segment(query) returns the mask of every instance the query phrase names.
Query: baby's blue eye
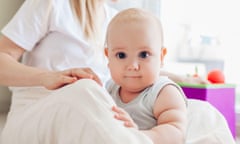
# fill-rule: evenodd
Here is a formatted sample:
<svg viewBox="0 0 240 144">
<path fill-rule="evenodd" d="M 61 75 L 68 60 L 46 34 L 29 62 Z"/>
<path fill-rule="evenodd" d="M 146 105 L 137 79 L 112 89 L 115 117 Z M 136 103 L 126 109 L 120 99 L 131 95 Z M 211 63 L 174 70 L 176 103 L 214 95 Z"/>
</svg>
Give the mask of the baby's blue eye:
<svg viewBox="0 0 240 144">
<path fill-rule="evenodd" d="M 126 58 L 126 54 L 122 52 L 117 53 L 116 55 L 119 59 L 123 59 Z"/>
<path fill-rule="evenodd" d="M 139 57 L 142 58 L 147 58 L 150 54 L 146 51 L 142 51 L 144 52 L 140 52 Z"/>
</svg>

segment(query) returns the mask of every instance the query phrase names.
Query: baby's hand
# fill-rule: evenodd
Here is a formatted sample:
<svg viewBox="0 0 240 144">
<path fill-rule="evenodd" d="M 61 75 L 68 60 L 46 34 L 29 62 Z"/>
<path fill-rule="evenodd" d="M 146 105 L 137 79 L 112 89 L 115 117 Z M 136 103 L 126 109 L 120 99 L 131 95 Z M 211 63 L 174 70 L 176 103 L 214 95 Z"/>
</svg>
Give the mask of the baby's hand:
<svg viewBox="0 0 240 144">
<path fill-rule="evenodd" d="M 123 121 L 125 126 L 128 127 L 130 127 L 138 129 L 137 123 L 136 125 L 128 113 L 123 109 L 116 106 L 113 106 L 112 109 L 116 114 L 113 116 L 117 119 Z"/>
</svg>

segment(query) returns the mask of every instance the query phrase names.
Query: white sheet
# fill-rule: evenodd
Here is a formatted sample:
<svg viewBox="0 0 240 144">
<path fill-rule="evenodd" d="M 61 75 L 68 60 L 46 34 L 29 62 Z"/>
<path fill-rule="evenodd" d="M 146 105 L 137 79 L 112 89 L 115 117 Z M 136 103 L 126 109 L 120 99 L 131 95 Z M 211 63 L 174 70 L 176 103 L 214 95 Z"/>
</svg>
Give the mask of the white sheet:
<svg viewBox="0 0 240 144">
<path fill-rule="evenodd" d="M 234 138 L 233 137 L 228 127 L 227 122 L 224 117 L 217 109 L 207 102 L 198 100 L 191 100 L 191 99 L 187 101 L 189 101 L 188 114 L 189 122 L 188 122 L 187 143 L 188 144 L 235 144 Z"/>
<path fill-rule="evenodd" d="M 3 132 L 2 144 L 152 144 L 151 140 L 140 132 L 134 129 L 125 128 L 121 122 L 113 119 L 113 113 L 110 109 L 114 103 L 106 91 L 104 91 L 94 82 L 87 80 L 82 80 L 58 90 L 48 97 L 45 98 L 14 112 L 9 114 L 8 121 Z M 186 144 L 235 144 L 234 140 L 223 116 L 211 105 L 209 103 L 197 100 L 189 100 L 188 115 L 189 119 L 187 136 L 187 140 Z"/>
<path fill-rule="evenodd" d="M 36 102 L 22 108 L 14 110 L 14 112 L 10 113 L 9 117 L 2 134 L 2 144 L 152 144 L 152 142 L 146 135 L 135 129 L 126 128 L 123 123 L 115 119 L 111 108 L 114 104 L 113 99 L 109 96 L 107 91 L 103 91 L 101 87 L 91 80 L 81 80 L 56 91 L 50 95 Z"/>
</svg>

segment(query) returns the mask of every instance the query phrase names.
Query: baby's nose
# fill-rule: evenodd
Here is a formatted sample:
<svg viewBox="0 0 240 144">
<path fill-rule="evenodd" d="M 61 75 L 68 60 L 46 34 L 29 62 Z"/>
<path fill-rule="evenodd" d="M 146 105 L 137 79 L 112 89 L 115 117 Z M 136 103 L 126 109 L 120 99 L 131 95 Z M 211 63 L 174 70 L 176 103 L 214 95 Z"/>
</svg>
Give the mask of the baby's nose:
<svg viewBox="0 0 240 144">
<path fill-rule="evenodd" d="M 139 70 L 139 62 L 136 60 L 131 60 L 133 61 L 129 62 L 128 69 L 129 70 Z"/>
</svg>

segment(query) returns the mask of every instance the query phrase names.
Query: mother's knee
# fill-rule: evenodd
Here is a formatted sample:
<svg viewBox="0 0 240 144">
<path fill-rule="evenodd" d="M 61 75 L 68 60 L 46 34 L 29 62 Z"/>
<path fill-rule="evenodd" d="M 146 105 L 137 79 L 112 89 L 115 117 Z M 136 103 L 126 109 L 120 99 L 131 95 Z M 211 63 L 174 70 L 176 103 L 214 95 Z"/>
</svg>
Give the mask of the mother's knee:
<svg viewBox="0 0 240 144">
<path fill-rule="evenodd" d="M 63 95 L 65 95 L 65 97 L 72 97 L 70 96 L 76 97 L 74 96 L 80 97 L 81 95 L 85 95 L 90 93 L 93 92 L 98 91 L 102 91 L 102 88 L 98 83 L 91 79 L 81 79 L 77 81 L 72 84 L 66 86 L 60 89 L 56 93 Z"/>
<path fill-rule="evenodd" d="M 81 79 L 72 84 L 72 87 L 83 88 L 83 89 L 90 88 L 99 87 L 100 85 L 95 81 L 91 79 Z"/>
</svg>

